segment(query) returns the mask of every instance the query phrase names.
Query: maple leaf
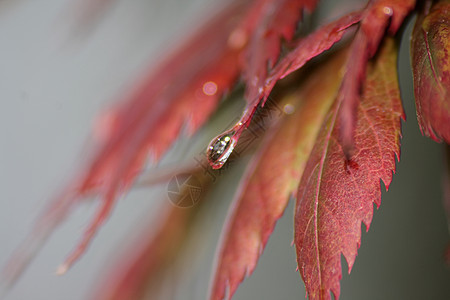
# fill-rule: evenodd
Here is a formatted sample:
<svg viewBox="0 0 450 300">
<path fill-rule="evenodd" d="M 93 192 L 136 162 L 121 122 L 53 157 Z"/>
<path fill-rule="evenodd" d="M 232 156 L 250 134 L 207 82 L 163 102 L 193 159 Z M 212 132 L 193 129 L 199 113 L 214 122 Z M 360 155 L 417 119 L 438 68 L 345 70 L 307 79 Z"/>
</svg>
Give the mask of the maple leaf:
<svg viewBox="0 0 450 300">
<path fill-rule="evenodd" d="M 241 134 L 249 125 L 258 107 L 263 107 L 270 93 L 278 81 L 293 72 L 305 65 L 308 61 L 324 52 L 340 40 L 348 28 L 360 20 L 360 13 L 356 12 L 347 15 L 318 29 L 299 42 L 295 49 L 283 58 L 280 61 L 271 71 L 264 82 L 264 85 L 258 87 L 259 96 L 250 103 L 248 105 L 243 115 L 234 127 L 214 138 L 208 147 L 208 154 L 211 167 L 215 169 L 221 168 L 225 163 L 229 155 L 237 143 Z M 220 151 L 221 155 L 217 157 L 214 153 L 217 143 L 221 141 L 224 137 L 230 140 L 225 151 Z"/>
<path fill-rule="evenodd" d="M 227 290 L 228 299 L 230 299 L 243 279 L 252 273 L 274 227 L 276 222 L 282 215 L 291 195 L 296 189 L 307 160 L 325 115 L 333 101 L 339 84 L 339 71 L 345 57 L 340 55 L 310 75 L 306 83 L 299 88 L 300 92 L 288 97 L 287 106 L 297 105 L 296 111 L 291 115 L 286 115 L 267 137 L 260 152 L 250 164 L 234 201 L 232 205 L 233 209 L 228 218 L 227 225 L 222 234 L 223 238 L 220 249 L 216 271 L 209 299 L 223 299 Z"/>
<path fill-rule="evenodd" d="M 342 55 L 332 61 L 322 61 L 323 67 L 313 73 L 291 100 L 299 105 L 294 114 L 285 116 L 271 128 L 260 151 L 249 166 L 235 198 L 221 241 L 210 299 L 231 298 L 244 278 L 252 273 L 277 221 L 282 215 L 292 193 L 298 191 L 295 215 L 295 243 L 299 269 L 310 299 L 339 298 L 342 273 L 340 259 L 343 254 L 351 271 L 360 244 L 362 223 L 369 229 L 373 214 L 373 204 L 380 205 L 380 179 L 389 187 L 395 167 L 395 157 L 400 155 L 400 119 L 404 118 L 398 87 L 396 69 L 396 47 L 392 38 L 415 5 L 415 0 L 371 0 L 364 10 L 350 13 L 293 42 L 297 27 L 305 10 L 312 12 L 318 0 L 247 0 L 232 2 L 151 72 L 133 94 L 101 117 L 96 132 L 99 145 L 83 171 L 51 203 L 17 256 L 7 278 L 12 283 L 53 230 L 84 197 L 92 194 L 100 197 L 100 208 L 85 232 L 83 238 L 58 271 L 62 274 L 80 257 L 112 210 L 118 197 L 128 191 L 135 182 L 148 159 L 158 161 L 185 128 L 188 135 L 193 134 L 211 116 L 223 95 L 242 77 L 246 85 L 247 107 L 236 125 L 211 141 L 207 154 L 213 169 L 221 168 L 231 154 L 239 138 L 266 102 L 277 82 L 297 70 L 341 40 L 351 27 L 357 27 L 343 68 Z M 442 1 L 432 6 L 427 0 L 424 11 L 419 15 L 413 34 L 412 54 L 417 111 L 422 132 L 436 140 L 449 142 L 450 125 L 448 40 L 450 9 L 448 1 Z M 132 257 L 118 266 L 93 299 L 140 299 L 145 297 L 146 286 L 176 256 L 185 240 L 193 212 L 173 209 L 164 218 L 152 239 L 144 239 L 130 250 Z M 95 0 L 82 16 L 86 20 L 92 19 L 113 1 Z M 280 58 L 283 41 L 295 46 Z M 169 174 L 157 175 L 156 180 L 166 179 Z"/>
<path fill-rule="evenodd" d="M 441 1 L 430 7 L 431 2 L 427 2 L 427 7 L 418 16 L 413 32 L 411 43 L 411 57 L 413 70 L 414 90 L 418 122 L 422 133 L 436 141 L 450 143 L 450 48 L 450 3 L 446 1 Z"/>
<path fill-rule="evenodd" d="M 215 148 L 215 143 L 225 136 L 232 139 L 229 148 L 225 156 L 221 156 L 219 160 L 214 156 L 210 156 L 210 163 L 213 168 L 220 168 L 226 161 L 229 154 L 237 143 L 240 135 L 245 128 L 247 128 L 257 108 L 263 106 L 268 96 L 278 80 L 301 67 L 308 61 L 328 49 L 335 43 L 340 40 L 347 28 L 361 20 L 361 24 L 352 46 L 352 54 L 353 60 L 348 64 L 338 97 L 343 99 L 339 117 L 342 123 L 340 137 L 347 157 L 350 158 L 353 145 L 353 134 L 355 126 L 355 110 L 360 97 L 361 82 L 363 82 L 367 62 L 375 53 L 387 27 L 388 27 L 390 34 L 395 34 L 405 17 L 413 8 L 416 0 L 398 0 L 394 1 L 378 0 L 370 3 L 362 13 L 357 12 L 349 14 L 334 22 L 320 28 L 306 37 L 303 41 L 300 41 L 296 48 L 280 61 L 269 74 L 265 80 L 257 76 L 255 82 L 248 83 L 251 97 L 255 93 L 255 98 L 249 99 L 249 104 L 242 117 L 236 125 L 227 132 L 215 138 L 207 148 L 211 150 Z"/>
<path fill-rule="evenodd" d="M 395 156 L 400 157 L 400 119 L 404 117 L 397 80 L 396 66 L 397 50 L 392 39 L 387 38 L 375 61 L 371 62 L 368 67 L 361 100 L 357 108 L 357 121 L 355 133 L 354 154 L 351 161 L 347 160 L 339 139 L 340 125 L 339 112 L 342 108 L 342 101 L 336 101 L 325 121 L 307 164 L 299 186 L 295 214 L 295 242 L 297 254 L 298 266 L 310 299 L 331 299 L 330 290 L 338 299 L 340 293 L 341 265 L 340 258 L 342 252 L 351 271 L 360 244 L 361 222 L 369 229 L 373 213 L 373 203 L 380 206 L 380 179 L 389 187 L 395 167 Z"/>
<path fill-rule="evenodd" d="M 240 50 L 228 46 L 228 36 L 242 7 L 235 4 L 221 13 L 210 27 L 206 26 L 207 31 L 199 33 L 182 48 L 184 55 L 175 54 L 173 59 L 164 64 L 145 81 L 143 87 L 112 115 L 114 126 L 108 133 L 108 138 L 90 164 L 87 173 L 81 177 L 80 191 L 88 189 L 97 181 L 102 181 L 103 204 L 86 231 L 84 236 L 78 247 L 67 259 L 63 266 L 63 270 L 67 269 L 85 250 L 98 228 L 109 214 L 117 197 L 129 186 L 142 167 L 150 150 L 153 159 L 158 160 L 177 137 L 183 125 L 187 122 L 191 133 L 206 121 L 208 117 L 214 110 L 220 97 L 234 83 L 239 71 L 237 61 Z M 205 67 L 209 65 L 214 66 L 214 69 Z M 219 27 L 222 32 L 216 32 Z"/>
<path fill-rule="evenodd" d="M 184 126 L 191 135 L 205 122 L 215 109 L 222 95 L 229 90 L 238 78 L 239 72 L 239 57 L 245 44 L 235 44 L 231 36 L 246 11 L 248 1 L 236 1 L 229 4 L 174 52 L 145 78 L 140 86 L 126 99 L 108 112 L 101 118 L 96 131 L 99 145 L 81 173 L 59 194 L 52 201 L 23 245 L 15 254 L 3 275 L 8 286 L 14 283 L 17 278 L 58 224 L 66 218 L 72 207 L 88 194 L 101 196 L 101 204 L 78 245 L 56 272 L 62 275 L 83 254 L 98 230 L 110 214 L 118 197 L 129 189 L 149 158 L 158 161 L 176 139 Z"/>
<path fill-rule="evenodd" d="M 80 191 L 84 192 L 100 181 L 101 185 L 100 193 L 103 198 L 103 203 L 84 235 L 78 246 L 61 267 L 62 272 L 72 265 L 84 251 L 98 229 L 109 214 L 118 196 L 128 188 L 143 166 L 151 151 L 151 159 L 158 160 L 177 137 L 182 127 L 187 123 L 189 132 L 193 132 L 203 124 L 214 110 L 222 94 L 230 88 L 237 78 L 239 70 L 237 61 L 242 48 L 229 43 L 229 36 L 245 9 L 245 4 L 232 4 L 225 9 L 184 45 L 171 58 L 150 74 L 141 87 L 126 102 L 110 113 L 111 125 L 107 130 L 105 142 L 89 164 L 87 172 L 81 176 Z"/>
</svg>

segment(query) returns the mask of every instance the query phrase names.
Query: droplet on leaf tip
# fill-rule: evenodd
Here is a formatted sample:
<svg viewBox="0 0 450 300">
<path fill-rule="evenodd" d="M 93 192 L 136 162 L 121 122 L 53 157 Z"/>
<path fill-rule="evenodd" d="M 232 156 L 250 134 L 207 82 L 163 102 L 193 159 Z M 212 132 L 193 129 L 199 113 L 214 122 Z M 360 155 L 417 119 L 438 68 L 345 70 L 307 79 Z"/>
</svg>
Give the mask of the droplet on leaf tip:
<svg viewBox="0 0 450 300">
<path fill-rule="evenodd" d="M 210 164 L 213 169 L 220 169 L 224 165 L 234 149 L 235 145 L 237 141 L 236 130 L 232 129 L 227 131 L 216 137 L 212 140 L 208 146 L 207 152 L 207 156 Z"/>
</svg>

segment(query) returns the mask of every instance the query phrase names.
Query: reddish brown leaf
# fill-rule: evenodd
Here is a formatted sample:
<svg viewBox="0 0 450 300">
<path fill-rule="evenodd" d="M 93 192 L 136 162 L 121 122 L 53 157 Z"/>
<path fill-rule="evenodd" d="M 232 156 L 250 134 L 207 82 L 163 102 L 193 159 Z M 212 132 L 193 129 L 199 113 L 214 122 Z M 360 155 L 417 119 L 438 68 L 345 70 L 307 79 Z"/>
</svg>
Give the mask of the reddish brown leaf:
<svg viewBox="0 0 450 300">
<path fill-rule="evenodd" d="M 438 142 L 444 141 L 450 144 L 450 30 L 450 3 L 447 1 L 441 1 L 425 12 L 419 15 L 414 28 L 411 44 L 411 49 L 416 107 L 418 120 L 422 133 Z"/>
<path fill-rule="evenodd" d="M 296 112 L 291 115 L 284 116 L 280 124 L 266 137 L 264 146 L 260 153 L 249 166 L 245 178 L 233 204 L 233 209 L 228 218 L 226 228 L 223 233 L 210 299 L 223 299 L 227 293 L 229 299 L 233 295 L 245 276 L 249 276 L 253 271 L 260 256 L 274 228 L 276 222 L 282 215 L 292 192 L 296 189 L 308 157 L 313 146 L 322 122 L 334 99 L 340 82 L 338 74 L 345 58 L 342 54 L 328 62 L 325 66 L 313 73 L 306 83 L 300 88 L 300 92 L 289 96 L 285 101 L 286 105 L 297 105 Z"/>
<path fill-rule="evenodd" d="M 395 156 L 399 157 L 400 145 L 400 120 L 403 115 L 397 79 L 396 66 L 397 50 L 392 39 L 387 39 L 375 61 L 369 63 L 361 100 L 357 108 L 357 119 L 354 143 L 354 154 L 351 161 L 347 161 L 339 139 L 340 127 L 339 112 L 342 108 L 342 100 L 338 98 L 328 115 L 307 164 L 299 186 L 295 215 L 295 241 L 299 269 L 306 286 L 307 293 L 310 299 L 331 299 L 330 290 L 338 300 L 340 294 L 341 264 L 341 253 L 346 257 L 350 272 L 360 245 L 361 221 L 369 228 L 373 213 L 373 203 L 380 206 L 380 178 L 388 188 L 392 178 L 392 173 L 395 169 Z"/>
<path fill-rule="evenodd" d="M 287 41 L 291 41 L 297 28 L 298 23 L 301 19 L 304 7 L 312 11 L 317 1 L 315 0 L 261 0 L 255 2 L 246 24 L 250 29 L 251 34 L 248 47 L 245 52 L 244 71 L 244 76 L 246 83 L 246 97 L 247 101 L 251 102 L 259 96 L 258 88 L 264 85 L 268 70 L 272 69 L 280 55 L 282 39 Z"/>
</svg>

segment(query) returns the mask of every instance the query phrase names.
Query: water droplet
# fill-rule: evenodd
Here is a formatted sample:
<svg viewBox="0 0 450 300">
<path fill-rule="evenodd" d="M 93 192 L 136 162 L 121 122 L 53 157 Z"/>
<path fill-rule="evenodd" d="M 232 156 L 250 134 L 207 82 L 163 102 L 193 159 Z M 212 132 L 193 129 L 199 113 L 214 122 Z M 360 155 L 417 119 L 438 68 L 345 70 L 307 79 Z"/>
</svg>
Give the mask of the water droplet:
<svg viewBox="0 0 450 300">
<path fill-rule="evenodd" d="M 237 136 L 236 131 L 233 127 L 233 129 L 229 130 L 214 138 L 210 143 L 207 150 L 207 156 L 210 164 L 213 169 L 220 169 L 225 163 L 233 151 L 238 139 L 238 134 Z"/>
</svg>

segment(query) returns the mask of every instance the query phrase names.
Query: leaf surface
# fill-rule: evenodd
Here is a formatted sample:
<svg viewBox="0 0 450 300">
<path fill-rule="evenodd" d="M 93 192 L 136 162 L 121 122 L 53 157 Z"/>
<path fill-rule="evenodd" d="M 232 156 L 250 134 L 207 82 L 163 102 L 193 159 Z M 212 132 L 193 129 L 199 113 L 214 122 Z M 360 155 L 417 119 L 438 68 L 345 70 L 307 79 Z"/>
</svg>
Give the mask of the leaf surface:
<svg viewBox="0 0 450 300">
<path fill-rule="evenodd" d="M 450 145 L 450 3 L 447 1 L 441 1 L 436 4 L 427 12 L 419 14 L 414 29 L 411 44 L 412 65 L 413 69 L 414 90 L 416 103 L 417 116 L 420 128 L 423 134 L 439 142 L 443 140 Z"/>
<path fill-rule="evenodd" d="M 376 60 L 369 63 L 361 100 L 357 108 L 357 121 L 355 133 L 354 154 L 351 161 L 347 160 L 339 140 L 340 124 L 338 116 L 343 102 L 337 98 L 324 123 L 311 154 L 299 185 L 295 214 L 295 243 L 299 270 L 304 281 L 309 299 L 331 299 L 330 290 L 338 300 L 340 294 L 341 264 L 341 253 L 346 258 L 350 271 L 353 265 L 360 243 L 362 221 L 369 228 L 373 213 L 373 203 L 379 206 L 381 202 L 380 178 L 387 188 L 392 180 L 392 173 L 395 169 L 395 156 L 399 157 L 401 128 L 400 119 L 404 116 L 400 98 L 396 69 L 397 50 L 392 39 L 386 39 Z"/>
<path fill-rule="evenodd" d="M 307 160 L 324 118 L 335 97 L 340 82 L 338 74 L 346 56 L 341 54 L 313 73 L 305 84 L 301 86 L 298 92 L 288 97 L 287 105 L 297 105 L 296 110 L 292 115 L 285 115 L 280 123 L 266 138 L 260 153 L 250 164 L 242 184 L 236 196 L 223 233 L 214 279 L 211 290 L 210 299 L 223 299 L 227 294 L 229 300 L 244 278 L 252 273 L 261 254 L 274 228 L 276 222 L 282 215 L 291 195 L 296 189 Z"/>
</svg>

